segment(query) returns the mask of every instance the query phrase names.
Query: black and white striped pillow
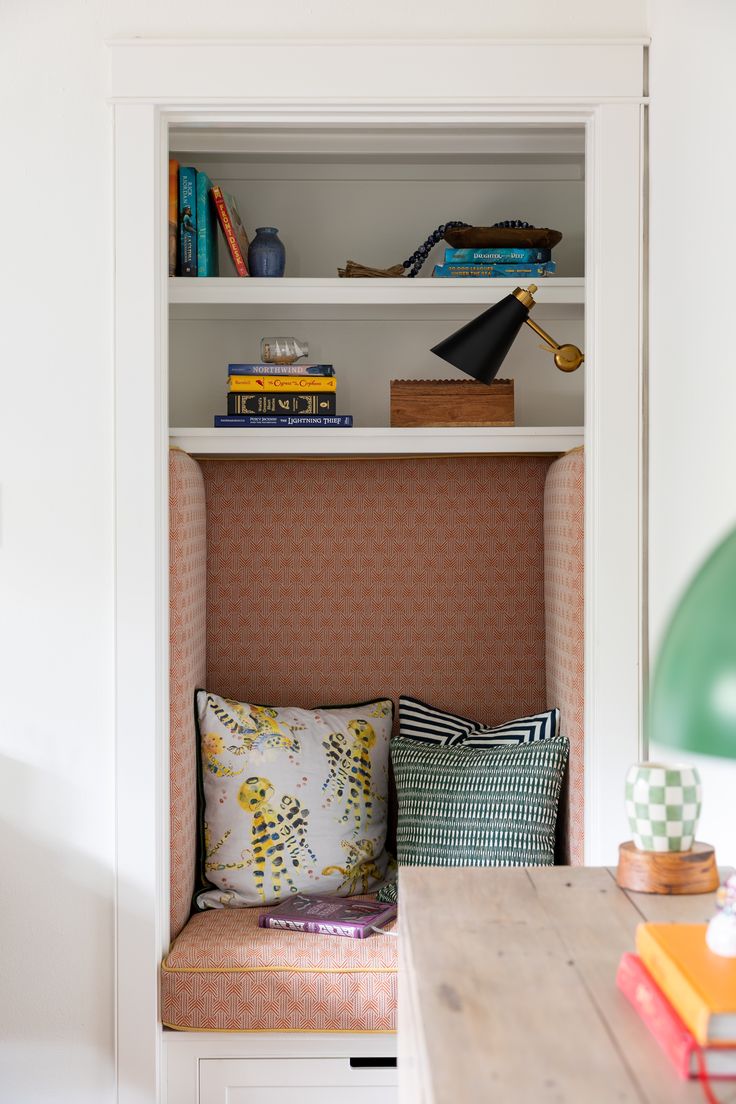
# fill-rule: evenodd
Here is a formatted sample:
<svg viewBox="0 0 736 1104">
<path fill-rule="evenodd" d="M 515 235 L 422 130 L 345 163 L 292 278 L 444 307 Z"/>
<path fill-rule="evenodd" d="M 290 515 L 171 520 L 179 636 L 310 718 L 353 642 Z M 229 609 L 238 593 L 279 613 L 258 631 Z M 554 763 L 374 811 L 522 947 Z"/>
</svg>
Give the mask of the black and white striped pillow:
<svg viewBox="0 0 736 1104">
<path fill-rule="evenodd" d="M 421 700 L 401 695 L 399 705 L 400 736 L 405 738 L 420 742 L 442 746 L 497 747 L 521 745 L 556 738 L 559 732 L 560 715 L 558 708 L 532 716 L 516 719 L 499 726 L 492 727 L 434 708 Z"/>
</svg>

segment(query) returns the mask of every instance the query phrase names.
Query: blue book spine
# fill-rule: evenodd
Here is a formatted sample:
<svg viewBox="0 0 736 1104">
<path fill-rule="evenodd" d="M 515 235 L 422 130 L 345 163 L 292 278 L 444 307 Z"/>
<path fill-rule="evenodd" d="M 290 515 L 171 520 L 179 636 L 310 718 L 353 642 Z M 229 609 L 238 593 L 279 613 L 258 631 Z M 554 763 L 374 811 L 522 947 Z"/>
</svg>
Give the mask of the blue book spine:
<svg viewBox="0 0 736 1104">
<path fill-rule="evenodd" d="M 301 416 L 215 415 L 214 420 L 214 428 L 349 428 L 353 426 L 353 415 L 317 416 Z"/>
<path fill-rule="evenodd" d="M 520 264 L 543 263 L 550 261 L 552 251 L 548 248 L 526 248 L 496 247 L 494 248 L 446 248 L 444 260 L 445 264 Z"/>
<path fill-rule="evenodd" d="M 446 264 L 434 266 L 433 277 L 440 278 L 514 278 L 524 280 L 534 278 L 542 278 L 556 272 L 556 263 L 551 261 L 537 265 L 503 265 L 499 264 L 485 265 L 476 264 L 472 265 Z"/>
<path fill-rule="evenodd" d="M 197 237 L 197 275 L 201 277 L 214 277 L 219 275 L 217 235 L 217 223 L 214 202 L 210 194 L 212 183 L 207 174 L 198 171 L 196 175 L 196 215 Z"/>
<path fill-rule="evenodd" d="M 180 167 L 179 174 L 179 225 L 180 247 L 180 276 L 197 276 L 197 267 L 196 180 L 196 170 L 191 167 Z"/>
<path fill-rule="evenodd" d="M 265 363 L 229 363 L 228 368 L 228 375 L 244 375 L 315 376 L 331 377 L 335 375 L 334 367 L 329 364 L 295 364 L 289 365 Z"/>
</svg>

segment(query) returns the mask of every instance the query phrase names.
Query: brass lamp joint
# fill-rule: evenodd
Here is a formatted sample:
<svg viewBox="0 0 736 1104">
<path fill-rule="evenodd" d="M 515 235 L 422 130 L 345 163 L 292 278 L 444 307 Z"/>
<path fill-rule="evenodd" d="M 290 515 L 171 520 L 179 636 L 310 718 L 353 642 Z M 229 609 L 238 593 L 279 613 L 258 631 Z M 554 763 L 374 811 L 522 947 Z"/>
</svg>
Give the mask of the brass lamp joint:
<svg viewBox="0 0 736 1104">
<path fill-rule="evenodd" d="M 531 309 L 535 305 L 535 301 L 533 298 L 533 294 L 538 290 L 537 285 L 532 284 L 531 283 L 527 289 L 517 288 L 511 294 L 518 299 L 527 309 Z"/>
</svg>

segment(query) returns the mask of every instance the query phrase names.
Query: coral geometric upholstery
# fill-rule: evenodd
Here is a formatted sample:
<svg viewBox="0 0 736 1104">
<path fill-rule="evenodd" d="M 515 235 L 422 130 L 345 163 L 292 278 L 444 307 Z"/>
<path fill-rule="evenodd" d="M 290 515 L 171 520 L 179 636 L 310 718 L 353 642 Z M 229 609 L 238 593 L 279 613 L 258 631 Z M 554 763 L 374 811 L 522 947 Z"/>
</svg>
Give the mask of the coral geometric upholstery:
<svg viewBox="0 0 736 1104">
<path fill-rule="evenodd" d="M 567 789 L 567 809 L 561 809 L 561 816 L 567 816 L 566 837 L 569 849 L 569 862 L 582 865 L 584 837 L 584 737 L 583 720 L 584 698 L 584 589 L 583 554 L 584 528 L 584 456 L 581 448 L 566 454 L 551 465 L 546 481 L 544 505 L 546 652 L 547 695 L 549 704 L 560 709 L 562 733 L 571 741 Z"/>
<path fill-rule="evenodd" d="M 238 458 L 201 460 L 207 497 L 208 567 L 207 600 L 207 689 L 240 701 L 312 707 L 410 694 L 441 708 L 493 725 L 546 708 L 542 501 L 549 457 L 467 456 L 308 460 Z"/>
<path fill-rule="evenodd" d="M 395 1029 L 396 940 L 378 935 L 363 940 L 258 929 L 259 909 L 211 910 L 189 917 L 195 879 L 197 838 L 196 747 L 193 696 L 197 686 L 243 701 L 312 707 L 408 694 L 491 725 L 558 706 L 563 732 L 570 739 L 569 831 L 565 833 L 565 854 L 581 863 L 583 846 L 583 455 L 576 451 L 554 462 L 539 456 L 319 460 L 196 460 L 177 450 L 170 451 L 170 756 L 171 834 L 170 917 L 172 945 L 161 972 L 162 1019 L 168 1026 L 192 1030 L 253 1031 L 391 1031 Z"/>
<path fill-rule="evenodd" d="M 193 1030 L 246 1031 L 391 1032 L 396 1029 L 397 939 L 376 933 L 365 940 L 258 928 L 259 908 L 208 911 L 192 917 L 173 945 L 162 967 L 162 1020 L 167 1026 Z"/>
<path fill-rule="evenodd" d="M 170 492 L 170 887 L 170 929 L 172 938 L 177 935 L 189 917 L 194 886 L 197 838 L 197 805 L 196 744 L 193 705 L 194 689 L 206 685 L 206 559 L 207 553 L 205 496 L 201 469 L 197 462 L 180 450 L 171 450 L 169 457 Z"/>
</svg>

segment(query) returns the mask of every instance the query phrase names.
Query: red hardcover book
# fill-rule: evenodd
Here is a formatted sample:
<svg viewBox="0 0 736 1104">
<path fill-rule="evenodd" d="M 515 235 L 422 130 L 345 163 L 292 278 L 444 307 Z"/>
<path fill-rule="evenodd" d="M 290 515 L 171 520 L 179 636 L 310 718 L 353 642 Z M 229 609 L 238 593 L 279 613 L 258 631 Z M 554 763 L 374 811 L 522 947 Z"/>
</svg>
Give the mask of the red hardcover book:
<svg viewBox="0 0 736 1104">
<path fill-rule="evenodd" d="M 214 201 L 219 222 L 227 242 L 229 250 L 237 272 L 239 276 L 244 277 L 249 275 L 247 264 L 248 238 L 234 198 L 225 194 L 219 186 L 214 186 L 211 190 L 211 194 Z"/>
<path fill-rule="evenodd" d="M 725 1044 L 700 1047 L 692 1034 L 680 1018 L 637 955 L 627 953 L 622 956 L 617 975 L 617 985 L 633 1006 L 661 1048 L 665 1053 L 681 1078 L 702 1079 L 706 1076 L 715 1079 L 732 1078 L 736 1076 L 736 1047 Z"/>
</svg>

